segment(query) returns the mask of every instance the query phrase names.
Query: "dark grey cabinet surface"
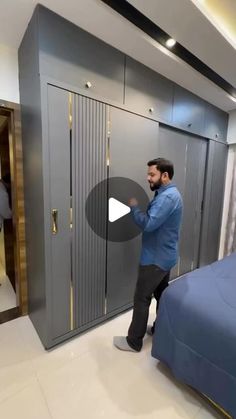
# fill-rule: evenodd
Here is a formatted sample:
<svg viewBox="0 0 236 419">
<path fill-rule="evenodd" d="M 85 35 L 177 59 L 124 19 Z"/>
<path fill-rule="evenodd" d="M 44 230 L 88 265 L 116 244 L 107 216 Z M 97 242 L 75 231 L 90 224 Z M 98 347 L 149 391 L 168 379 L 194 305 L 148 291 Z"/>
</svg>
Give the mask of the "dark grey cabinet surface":
<svg viewBox="0 0 236 419">
<path fill-rule="evenodd" d="M 78 27 L 52 12 L 42 7 L 38 8 L 39 28 L 39 57 L 40 73 L 48 76 L 60 81 L 74 85 L 99 97 L 109 99 L 122 104 L 124 95 L 124 64 L 125 58 L 124 54 L 101 41 Z"/>
<path fill-rule="evenodd" d="M 182 129 L 199 135 L 203 135 L 204 129 L 205 107 L 205 102 L 201 99 L 185 89 L 184 89 L 177 85 L 175 85 L 174 91 L 173 116 L 172 123 Z"/>
<path fill-rule="evenodd" d="M 72 133 L 74 140 L 74 148 L 72 153 L 73 181 L 73 225 L 72 229 L 73 233 L 73 241 L 72 245 L 74 273 L 74 299 L 75 315 L 74 328 L 78 329 L 85 325 L 89 325 L 94 321 L 105 316 L 105 311 L 106 255 L 106 240 L 95 233 L 89 224 L 87 216 L 96 219 L 96 223 L 100 225 L 100 230 L 105 233 L 107 220 L 106 214 L 107 192 L 105 187 L 99 188 L 99 192 L 90 213 L 86 215 L 86 203 L 90 193 L 92 192 L 95 186 L 106 179 L 107 173 L 107 120 L 108 110 L 106 105 L 102 103 L 79 95 L 75 95 L 74 114 Z"/>
<path fill-rule="evenodd" d="M 158 155 L 158 123 L 119 109 L 111 108 L 110 112 L 111 124 L 110 151 L 110 156 L 109 177 L 124 177 L 132 180 L 140 185 L 151 199 L 152 194 L 147 181 L 147 162 Z M 132 303 L 135 285 L 137 278 L 139 259 L 141 247 L 141 230 L 140 235 L 130 240 L 119 242 L 115 242 L 109 241 L 107 251 L 107 310 L 110 312 L 128 303 Z"/>
<path fill-rule="evenodd" d="M 227 155 L 228 152 L 227 145 L 214 141 L 209 141 L 208 146 L 207 171 L 204 195 L 204 199 L 201 236 L 200 249 L 200 258 L 199 263 L 201 267 L 217 260 L 218 256 L 219 245 L 221 226 L 221 222 L 223 203 L 225 179 Z"/>
<path fill-rule="evenodd" d="M 161 155 L 169 159 L 173 162 L 175 170 L 173 181 L 177 186 L 183 198 L 184 205 L 179 247 L 180 254 L 178 264 L 172 271 L 172 278 L 190 271 L 198 266 L 200 233 L 201 223 L 201 210 L 203 195 L 205 168 L 207 145 L 206 141 L 192 135 L 178 131 L 168 127 L 160 125 L 159 142 L 158 150 Z"/>
<path fill-rule="evenodd" d="M 175 167 L 174 179 L 184 198 L 184 220 L 181 234 L 179 263 L 172 273 L 173 278 L 198 266 L 199 240 L 200 236 L 200 266 L 217 259 L 224 185 L 224 181 L 227 146 L 221 142 L 226 139 L 227 114 L 197 98 L 179 87 L 175 87 L 175 99 L 173 83 L 106 44 L 45 8 L 38 5 L 19 49 L 19 74 L 22 114 L 27 251 L 27 264 L 29 299 L 29 314 L 45 347 L 49 348 L 78 333 L 101 322 L 131 306 L 138 268 L 141 236 L 121 242 L 108 241 L 109 226 L 107 216 L 108 189 L 103 188 L 98 205 L 93 206 L 92 212 L 104 234 L 102 238 L 93 231 L 86 218 L 86 202 L 91 191 L 99 183 L 117 176 L 135 180 L 152 198 L 146 178 L 147 161 L 153 158 L 163 156 L 173 160 Z M 203 129 L 206 137 L 217 141 L 203 139 L 199 136 Z M 56 210 L 57 219 L 52 219 L 53 210 Z M 57 233 L 52 232 L 56 222 L 58 229 Z M 159 120 L 166 124 L 159 127 Z M 170 128 L 172 124 L 181 129 Z"/>
<path fill-rule="evenodd" d="M 228 119 L 228 115 L 227 113 L 212 105 L 208 103 L 206 105 L 205 117 L 204 136 L 211 139 L 218 140 L 225 142 L 226 142 L 227 134 Z"/>
<path fill-rule="evenodd" d="M 198 267 L 199 259 L 200 236 L 201 228 L 202 210 L 205 175 L 207 152 L 207 141 L 203 139 L 197 138 L 191 135 L 192 136 L 188 136 L 187 145 L 186 168 L 186 173 L 184 197 L 184 203 L 183 222 L 181 234 L 180 251 L 180 273 L 183 274 Z M 213 247 L 217 247 L 217 244 L 212 244 Z"/>
<path fill-rule="evenodd" d="M 133 111 L 145 116 L 158 120 L 160 119 L 168 123 L 171 123 L 172 113 L 173 91 L 173 83 L 169 80 L 160 75 L 147 67 L 128 57 L 126 58 L 125 79 L 125 104 Z"/>
<path fill-rule="evenodd" d="M 35 38 L 35 50 L 30 53 L 37 60 L 39 74 L 49 77 L 58 82 L 66 83 L 79 89 L 86 95 L 95 97 L 99 100 L 111 101 L 121 105 L 124 104 L 128 110 L 149 118 L 175 126 L 185 131 L 194 133 L 204 137 L 221 141 L 226 141 L 228 114 L 203 100 L 189 91 L 177 85 L 151 69 L 124 54 L 42 6 L 38 6 L 35 11 L 33 19 L 35 22 L 33 30 Z"/>
<path fill-rule="evenodd" d="M 71 304 L 70 300 L 71 286 L 71 253 L 70 208 L 70 138 L 68 113 L 69 103 L 69 92 L 49 85 L 48 88 L 48 129 L 49 151 L 49 168 L 50 198 L 51 210 L 48 216 L 51 217 L 51 230 L 49 235 L 51 243 L 51 305 L 51 335 L 53 339 L 70 332 L 70 314 Z"/>
<path fill-rule="evenodd" d="M 19 76 L 22 132 L 23 166 L 24 174 L 24 198 L 26 239 L 27 275 L 28 307 L 31 319 L 42 340 L 46 343 L 47 335 L 46 302 L 45 296 L 46 294 L 45 273 L 45 267 L 44 216 L 44 189 L 43 184 L 44 168 L 42 156 L 43 152 L 42 141 L 42 130 L 40 82 L 38 61 L 37 26 L 37 19 L 35 13 L 28 26 L 28 30 L 24 35 L 21 46 L 19 50 Z"/>
</svg>

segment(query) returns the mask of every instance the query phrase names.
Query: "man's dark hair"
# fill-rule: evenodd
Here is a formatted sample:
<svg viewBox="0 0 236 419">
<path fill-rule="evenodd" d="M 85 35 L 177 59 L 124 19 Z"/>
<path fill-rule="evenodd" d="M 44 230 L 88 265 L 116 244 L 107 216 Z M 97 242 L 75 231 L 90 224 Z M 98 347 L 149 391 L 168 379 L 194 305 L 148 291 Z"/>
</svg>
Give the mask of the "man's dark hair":
<svg viewBox="0 0 236 419">
<path fill-rule="evenodd" d="M 172 179 L 174 175 L 174 167 L 172 162 L 171 161 L 164 158 L 158 158 L 151 160 L 146 164 L 150 167 L 151 166 L 156 166 L 157 170 L 158 170 L 162 173 L 167 172 L 169 176 L 170 179 Z"/>
</svg>

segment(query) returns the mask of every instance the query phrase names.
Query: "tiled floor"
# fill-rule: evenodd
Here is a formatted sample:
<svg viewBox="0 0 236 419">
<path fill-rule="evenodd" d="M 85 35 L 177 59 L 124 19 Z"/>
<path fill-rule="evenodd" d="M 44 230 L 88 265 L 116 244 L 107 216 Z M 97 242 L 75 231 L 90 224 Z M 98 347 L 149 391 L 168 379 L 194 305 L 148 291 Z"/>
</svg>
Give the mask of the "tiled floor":
<svg viewBox="0 0 236 419">
<path fill-rule="evenodd" d="M 112 338 L 114 334 L 120 335 L 125 334 L 131 317 L 131 311 L 64 344 L 49 352 L 44 350 L 34 329 L 28 317 L 23 317 L 4 324 L 0 326 L 0 418 L 5 419 L 60 419 L 159 419 L 209 419 L 221 417 L 202 398 L 186 387 L 175 381 L 168 370 L 151 357 L 151 337 L 146 337 L 143 350 L 139 353 L 122 352 L 113 347 Z M 154 316 L 154 307 L 152 307 L 151 320 Z"/>
<path fill-rule="evenodd" d="M 12 286 L 8 278 L 4 273 L 0 271 L 0 312 L 16 307 L 16 295 Z"/>
</svg>

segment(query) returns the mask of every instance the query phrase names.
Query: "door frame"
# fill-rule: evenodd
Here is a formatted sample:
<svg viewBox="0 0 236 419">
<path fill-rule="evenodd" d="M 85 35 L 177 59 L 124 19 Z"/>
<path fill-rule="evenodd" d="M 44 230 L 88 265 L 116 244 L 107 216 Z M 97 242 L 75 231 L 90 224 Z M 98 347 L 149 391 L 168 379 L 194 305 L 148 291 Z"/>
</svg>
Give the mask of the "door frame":
<svg viewBox="0 0 236 419">
<path fill-rule="evenodd" d="M 12 204 L 13 217 L 12 220 L 13 224 L 14 246 L 15 282 L 16 280 L 16 308 L 11 309 L 4 312 L 0 313 L 0 323 L 10 320 L 19 316 L 27 314 L 28 310 L 27 280 L 26 275 L 26 256 L 25 233 L 24 193 L 23 170 L 22 137 L 21 123 L 20 106 L 19 104 L 0 99 L 0 114 L 8 117 L 9 131 L 9 146 L 10 162 L 11 182 Z"/>
</svg>

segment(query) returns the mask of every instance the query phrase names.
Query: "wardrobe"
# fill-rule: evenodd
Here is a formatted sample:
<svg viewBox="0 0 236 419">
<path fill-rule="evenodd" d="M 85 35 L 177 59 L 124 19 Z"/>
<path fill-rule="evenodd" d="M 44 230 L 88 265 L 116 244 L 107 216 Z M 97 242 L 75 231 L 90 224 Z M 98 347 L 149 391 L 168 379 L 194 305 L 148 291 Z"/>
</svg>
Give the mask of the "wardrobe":
<svg viewBox="0 0 236 419">
<path fill-rule="evenodd" d="M 42 6 L 37 5 L 19 49 L 20 98 L 22 114 L 26 226 L 27 267 L 29 315 L 44 345 L 47 349 L 132 307 L 132 302 L 137 273 L 141 242 L 141 234 L 124 241 L 109 240 L 108 199 L 112 192 L 112 179 L 118 177 L 137 182 L 151 200 L 152 193 L 147 182 L 147 161 L 158 156 L 165 156 L 174 162 L 175 170 L 174 181 L 182 194 L 184 202 L 184 215 L 180 243 L 180 255 L 177 266 L 172 270 L 172 279 L 217 259 L 224 186 L 225 166 L 227 154 L 226 135 L 228 115 L 177 85 L 96 38 Z M 91 193 L 97 193 L 95 203 L 87 214 L 87 200 Z M 100 233 L 95 232 L 88 220 L 88 216 L 95 220 Z"/>
</svg>

